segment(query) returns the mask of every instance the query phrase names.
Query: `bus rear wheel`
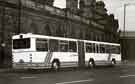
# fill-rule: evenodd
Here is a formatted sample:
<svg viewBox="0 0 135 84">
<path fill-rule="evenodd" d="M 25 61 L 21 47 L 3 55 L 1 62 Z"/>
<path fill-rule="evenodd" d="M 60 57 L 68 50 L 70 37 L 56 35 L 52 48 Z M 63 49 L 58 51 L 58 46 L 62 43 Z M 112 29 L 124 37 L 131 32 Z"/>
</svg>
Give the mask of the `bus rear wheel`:
<svg viewBox="0 0 135 84">
<path fill-rule="evenodd" d="M 54 61 L 53 63 L 52 61 L 52 69 L 56 71 L 58 71 L 60 68 L 60 63 L 58 61 Z"/>
<path fill-rule="evenodd" d="M 111 62 L 111 66 L 115 66 L 116 62 L 114 58 Z"/>
<path fill-rule="evenodd" d="M 93 67 L 94 69 L 95 65 L 94 60 L 90 60 L 88 63 L 88 67 L 92 69 Z"/>
</svg>

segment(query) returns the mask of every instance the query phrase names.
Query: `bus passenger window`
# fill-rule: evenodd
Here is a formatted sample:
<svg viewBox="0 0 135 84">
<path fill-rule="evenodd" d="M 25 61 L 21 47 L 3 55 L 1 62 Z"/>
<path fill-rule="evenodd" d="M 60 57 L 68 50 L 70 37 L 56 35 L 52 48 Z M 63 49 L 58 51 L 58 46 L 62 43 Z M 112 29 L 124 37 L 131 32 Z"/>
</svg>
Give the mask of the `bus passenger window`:
<svg viewBox="0 0 135 84">
<path fill-rule="evenodd" d="M 96 45 L 97 44 L 93 43 L 93 53 L 96 53 Z"/>
<path fill-rule="evenodd" d="M 36 50 L 39 51 L 48 51 L 48 40 L 44 39 L 36 39 Z"/>
<path fill-rule="evenodd" d="M 118 46 L 113 46 L 112 49 L 111 49 L 113 54 L 120 54 L 120 47 Z"/>
<path fill-rule="evenodd" d="M 116 54 L 120 54 L 120 46 L 117 46 L 117 50 Z"/>
<path fill-rule="evenodd" d="M 49 50 L 53 52 L 57 52 L 58 50 L 58 40 L 52 39 L 50 39 L 49 42 Z"/>
<path fill-rule="evenodd" d="M 95 44 L 95 53 L 99 53 L 99 44 Z"/>
<path fill-rule="evenodd" d="M 76 42 L 70 41 L 69 42 L 69 52 L 77 52 L 77 47 Z"/>
<path fill-rule="evenodd" d="M 100 45 L 100 53 L 105 53 L 105 46 L 104 45 Z"/>
<path fill-rule="evenodd" d="M 91 53 L 93 52 L 93 47 L 91 43 L 86 43 L 86 52 Z"/>
<path fill-rule="evenodd" d="M 60 50 L 59 48 L 60 52 L 67 52 L 68 50 L 68 41 L 60 41 L 59 44 L 60 48 L 59 46 Z"/>
<path fill-rule="evenodd" d="M 105 53 L 111 53 L 110 48 L 110 46 L 108 45 L 104 45 L 105 49 Z"/>
</svg>

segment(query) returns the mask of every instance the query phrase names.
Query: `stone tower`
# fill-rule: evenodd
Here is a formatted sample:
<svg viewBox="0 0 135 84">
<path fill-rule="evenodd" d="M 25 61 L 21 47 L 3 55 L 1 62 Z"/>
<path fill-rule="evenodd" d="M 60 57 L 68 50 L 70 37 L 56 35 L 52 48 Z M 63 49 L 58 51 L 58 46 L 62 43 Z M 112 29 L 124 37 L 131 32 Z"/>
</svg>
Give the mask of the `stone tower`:
<svg viewBox="0 0 135 84">
<path fill-rule="evenodd" d="M 90 18 L 93 16 L 93 11 L 95 7 L 96 3 L 96 0 L 80 0 L 79 5 L 80 3 L 79 7 L 80 5 L 79 9 L 80 7 L 81 15 L 85 17 Z"/>
<path fill-rule="evenodd" d="M 66 0 L 66 8 L 75 13 L 77 12 L 78 8 L 78 0 Z"/>
</svg>

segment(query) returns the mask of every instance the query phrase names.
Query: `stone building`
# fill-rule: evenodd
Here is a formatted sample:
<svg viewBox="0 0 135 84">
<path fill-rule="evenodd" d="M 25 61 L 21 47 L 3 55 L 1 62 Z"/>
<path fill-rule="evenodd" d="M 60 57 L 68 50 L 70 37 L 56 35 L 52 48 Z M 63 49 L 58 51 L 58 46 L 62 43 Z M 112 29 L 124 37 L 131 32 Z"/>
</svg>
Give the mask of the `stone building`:
<svg viewBox="0 0 135 84">
<path fill-rule="evenodd" d="M 71 12 L 76 13 L 78 10 L 78 0 L 66 0 L 66 8 L 70 10 Z"/>
<path fill-rule="evenodd" d="M 54 7 L 53 6 L 53 0 L 0 0 L 0 40 L 1 44 L 0 49 L 0 64 L 6 66 L 10 66 L 12 61 L 11 46 L 12 43 L 11 36 L 20 33 L 30 33 L 46 35 L 56 36 L 72 38 L 85 39 L 112 42 L 118 42 L 117 24 L 117 20 L 115 20 L 113 16 L 107 14 L 103 4 L 102 2 L 97 2 L 94 0 L 80 0 L 80 5 L 79 10 L 77 5 L 78 4 L 76 4 L 78 0 L 67 0 L 67 7 L 66 9 L 62 9 Z"/>
<path fill-rule="evenodd" d="M 93 10 L 94 12 L 96 5 L 96 0 L 80 0 L 80 5 L 81 15 L 87 18 L 92 18 L 94 14 Z"/>
</svg>

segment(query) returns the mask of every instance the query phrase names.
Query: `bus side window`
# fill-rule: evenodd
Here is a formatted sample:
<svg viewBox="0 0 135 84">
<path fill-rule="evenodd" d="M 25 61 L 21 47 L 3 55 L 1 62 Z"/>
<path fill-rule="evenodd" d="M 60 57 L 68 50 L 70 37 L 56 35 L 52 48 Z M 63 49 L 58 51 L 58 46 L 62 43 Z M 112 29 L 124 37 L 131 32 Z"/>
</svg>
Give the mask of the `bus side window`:
<svg viewBox="0 0 135 84">
<path fill-rule="evenodd" d="M 58 40 L 52 39 L 50 39 L 49 42 L 49 50 L 53 52 L 57 52 L 58 50 Z"/>
<path fill-rule="evenodd" d="M 101 45 L 99 43 L 97 49 L 98 47 L 98 53 L 101 53 L 100 48 Z"/>
<path fill-rule="evenodd" d="M 106 53 L 110 53 L 110 46 L 109 45 L 105 45 L 105 51 Z"/>
<path fill-rule="evenodd" d="M 72 41 L 69 41 L 69 52 L 77 52 L 77 46 L 76 42 Z"/>
<path fill-rule="evenodd" d="M 116 50 L 115 46 L 110 46 L 110 51 L 111 53 L 115 53 L 116 51 L 114 50 Z"/>
<path fill-rule="evenodd" d="M 116 54 L 120 54 L 120 47 L 118 46 L 113 46 L 112 49 L 112 53 Z"/>
<path fill-rule="evenodd" d="M 59 48 L 60 52 L 68 52 L 68 41 L 59 41 Z"/>
<path fill-rule="evenodd" d="M 97 53 L 100 53 L 100 44 L 97 44 Z"/>
<path fill-rule="evenodd" d="M 36 50 L 39 51 L 48 51 L 48 40 L 44 39 L 36 39 Z"/>
<path fill-rule="evenodd" d="M 95 53 L 99 53 L 99 44 L 95 44 Z"/>
<path fill-rule="evenodd" d="M 104 45 L 105 51 L 105 53 L 109 53 L 110 51 L 109 50 L 109 46 L 108 45 Z"/>
<path fill-rule="evenodd" d="M 96 45 L 97 44 L 93 43 L 93 53 L 96 53 Z"/>
<path fill-rule="evenodd" d="M 100 53 L 105 53 L 105 47 L 102 43 L 102 45 L 100 45 Z"/>
<path fill-rule="evenodd" d="M 93 48 L 92 43 L 86 43 L 86 52 L 91 53 L 93 52 Z"/>
<path fill-rule="evenodd" d="M 117 54 L 120 54 L 120 46 L 117 46 Z"/>
</svg>

